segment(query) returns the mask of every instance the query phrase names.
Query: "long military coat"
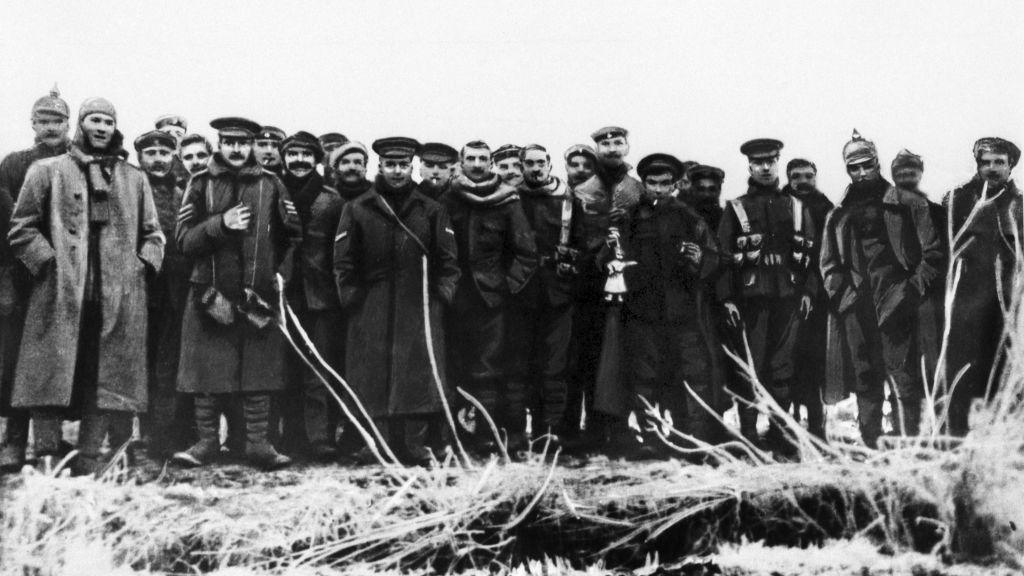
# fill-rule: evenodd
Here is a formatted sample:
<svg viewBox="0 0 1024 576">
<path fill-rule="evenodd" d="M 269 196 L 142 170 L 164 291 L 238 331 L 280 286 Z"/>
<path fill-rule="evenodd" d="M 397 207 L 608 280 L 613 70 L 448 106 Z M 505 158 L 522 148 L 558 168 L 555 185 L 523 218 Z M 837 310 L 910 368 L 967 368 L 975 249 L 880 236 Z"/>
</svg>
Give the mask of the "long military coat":
<svg viewBox="0 0 1024 576">
<path fill-rule="evenodd" d="M 869 384 L 856 380 L 871 371 L 856 370 L 856 363 L 864 360 L 852 357 L 852 353 L 865 338 L 866 331 L 877 330 L 877 326 L 861 326 L 851 308 L 862 298 L 870 298 L 870 280 L 859 273 L 858 254 L 850 211 L 845 204 L 845 193 L 843 200 L 827 217 L 821 245 L 821 269 L 824 288 L 829 298 L 827 369 L 825 400 L 829 404 L 844 399 L 849 392 Z M 908 305 L 919 308 L 932 283 L 939 277 L 945 261 L 938 235 L 931 219 L 928 202 L 920 195 L 888 186 L 883 198 L 884 210 L 883 215 L 889 243 L 901 267 L 910 274 L 904 295 L 890 300 L 886 310 L 877 311 L 882 318 Z"/>
<path fill-rule="evenodd" d="M 232 325 L 222 325 L 210 318 L 198 303 L 200 295 L 211 285 L 235 305 L 243 302 L 245 288 L 251 288 L 276 309 L 278 300 L 274 277 L 279 271 L 287 280 L 291 253 L 302 237 L 297 214 L 290 214 L 285 206 L 289 198 L 286 188 L 277 176 L 259 166 L 252 157 L 240 170 L 231 170 L 218 152 L 212 157 L 207 169 L 194 175 L 185 194 L 176 231 L 178 246 L 182 253 L 192 259 L 191 288 L 182 323 L 182 342 L 177 389 L 186 393 L 228 393 L 275 391 L 285 387 L 285 342 L 274 325 L 257 330 L 238 316 Z M 250 207 L 252 220 L 248 231 L 231 231 L 223 224 L 223 214 L 240 202 Z"/>
<path fill-rule="evenodd" d="M 24 264 L 33 277 L 12 400 L 13 407 L 70 406 L 72 395 L 85 289 L 89 238 L 89 190 L 85 157 L 75 145 L 66 154 L 34 163 L 28 173 L 14 212 L 8 237 L 14 256 Z M 98 408 L 111 410 L 145 411 L 147 403 L 147 309 L 146 270 L 160 271 L 164 244 L 149 184 L 143 172 L 120 159 L 113 165 L 109 186 L 109 220 L 100 233 L 102 326 L 98 368 Z"/>
<path fill-rule="evenodd" d="M 436 413 L 442 409 L 441 398 L 433 377 L 428 352 L 424 319 L 424 297 L 423 256 L 427 257 L 426 287 L 429 304 L 429 318 L 434 354 L 443 383 L 445 371 L 445 352 L 442 316 L 444 305 L 451 303 L 460 274 L 457 262 L 454 235 L 442 206 L 414 190 L 396 213 L 376 189 L 378 185 L 344 206 L 335 238 L 334 269 L 342 306 L 348 316 L 346 356 L 346 377 L 372 417 Z"/>
</svg>

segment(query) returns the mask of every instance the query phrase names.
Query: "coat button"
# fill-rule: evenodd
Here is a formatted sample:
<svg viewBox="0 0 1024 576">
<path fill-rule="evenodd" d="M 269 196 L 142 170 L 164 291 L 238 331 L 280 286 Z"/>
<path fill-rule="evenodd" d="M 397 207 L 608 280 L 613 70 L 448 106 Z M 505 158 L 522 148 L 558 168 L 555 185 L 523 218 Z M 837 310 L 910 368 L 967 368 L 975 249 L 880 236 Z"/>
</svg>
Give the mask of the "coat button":
<svg viewBox="0 0 1024 576">
<path fill-rule="evenodd" d="M 76 227 L 69 227 L 68 230 L 69 234 L 73 235 L 77 235 L 77 233 L 78 231 Z"/>
<path fill-rule="evenodd" d="M 80 192 L 75 192 L 74 191 L 73 196 L 75 199 L 81 199 L 82 197 L 82 193 Z"/>
</svg>

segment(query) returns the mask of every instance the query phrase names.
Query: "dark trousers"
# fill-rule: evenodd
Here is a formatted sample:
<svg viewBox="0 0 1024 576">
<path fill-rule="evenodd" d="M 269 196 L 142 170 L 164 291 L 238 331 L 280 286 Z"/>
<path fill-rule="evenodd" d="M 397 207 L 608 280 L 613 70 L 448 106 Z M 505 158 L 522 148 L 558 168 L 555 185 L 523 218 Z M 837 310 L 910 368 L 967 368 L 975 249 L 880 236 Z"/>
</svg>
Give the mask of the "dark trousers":
<svg viewBox="0 0 1024 576">
<path fill-rule="evenodd" d="M 150 308 L 148 329 L 149 391 L 148 415 L 140 415 L 140 428 L 143 435 L 149 437 L 150 449 L 157 454 L 168 453 L 186 448 L 195 441 L 193 405 L 191 396 L 175 392 L 180 354 L 182 310 L 172 306 L 165 300 L 162 306 Z"/>
<path fill-rule="evenodd" d="M 760 297 L 744 301 L 739 307 L 741 317 L 744 324 L 757 376 L 761 384 L 765 386 L 780 405 L 787 407 L 791 396 L 792 382 L 795 376 L 795 354 L 800 325 L 798 297 L 780 298 Z M 742 358 L 743 348 L 739 348 Z"/>
<path fill-rule="evenodd" d="M 281 445 L 287 450 L 295 450 L 318 444 L 333 444 L 335 427 L 338 421 L 337 408 L 324 385 L 296 354 L 289 354 L 287 359 L 288 379 L 287 389 L 277 397 L 278 410 L 271 413 L 278 412 L 282 421 L 282 434 Z M 302 310 L 297 315 L 300 322 L 322 357 L 338 372 L 340 366 L 340 360 L 343 356 L 345 334 L 343 313 L 339 310 Z"/>
<path fill-rule="evenodd" d="M 0 316 L 0 415 L 7 418 L 4 436 L 0 440 L 0 445 L 18 452 L 22 459 L 27 446 L 30 417 L 29 411 L 13 409 L 10 404 L 14 381 L 17 360 L 25 318 L 25 310 L 23 306 L 14 306 L 9 314 Z"/>
<path fill-rule="evenodd" d="M 506 319 L 505 306 L 489 307 L 473 286 L 465 286 L 457 292 L 449 316 L 449 328 L 446 332 L 452 359 L 452 366 L 456 384 L 476 397 L 499 425 L 520 433 L 525 430 L 525 390 L 522 383 L 508 379 L 504 360 L 506 337 Z M 459 403 L 460 408 L 466 408 L 460 396 Z"/>
<path fill-rule="evenodd" d="M 533 431 L 535 436 L 545 433 L 549 430 L 561 431 L 565 415 L 567 388 L 566 381 L 570 342 L 572 334 L 573 307 L 570 302 L 560 306 L 550 306 L 542 303 L 535 307 L 511 306 L 508 311 L 508 335 L 510 380 L 520 381 L 526 390 L 533 419 Z"/>
<path fill-rule="evenodd" d="M 949 337 L 946 353 L 945 379 L 949 405 L 947 427 L 949 434 L 957 436 L 965 436 L 969 429 L 969 417 L 970 405 L 975 398 L 991 395 L 1000 383 L 1003 363 L 999 361 L 1000 343 L 1005 321 L 993 284 L 978 289 L 954 300 L 951 311 Z M 968 364 L 970 365 L 949 393 L 957 374 Z"/>
<path fill-rule="evenodd" d="M 857 315 L 863 338 L 849 343 L 852 347 L 850 356 L 853 360 L 859 413 L 858 419 L 862 438 L 868 446 L 874 446 L 882 432 L 884 392 L 886 380 L 891 383 L 898 431 L 913 435 L 918 434 L 920 418 L 920 402 L 924 386 L 920 379 L 919 360 L 916 343 L 917 321 L 911 314 L 891 319 L 883 326 L 879 328 L 873 302 L 865 297 L 851 312 Z"/>
<path fill-rule="evenodd" d="M 636 318 L 627 318 L 625 354 L 634 401 L 633 409 L 642 422 L 646 409 L 639 396 L 644 396 L 650 403 L 659 405 L 662 416 L 667 410 L 676 429 L 706 441 L 713 441 L 714 419 L 686 390 L 686 384 L 710 406 L 714 406 L 712 360 L 705 339 L 693 323 L 669 325 L 649 322 Z"/>
<path fill-rule="evenodd" d="M 607 305 L 603 299 L 602 293 L 584 295 L 578 299 L 574 308 L 572 328 L 572 337 L 569 367 L 568 390 L 565 415 L 566 431 L 571 433 L 579 431 L 584 411 L 589 422 L 588 429 L 593 430 L 597 428 L 595 424 L 594 395 L 598 368 L 601 354 Z"/>
<path fill-rule="evenodd" d="M 795 351 L 796 363 L 794 385 L 790 395 L 796 416 L 799 420 L 799 407 L 803 406 L 807 409 L 808 430 L 824 439 L 824 405 L 822 397 L 822 390 L 826 377 L 827 331 L 828 303 L 825 299 L 814 303 L 814 308 L 809 318 L 800 323 Z"/>
</svg>

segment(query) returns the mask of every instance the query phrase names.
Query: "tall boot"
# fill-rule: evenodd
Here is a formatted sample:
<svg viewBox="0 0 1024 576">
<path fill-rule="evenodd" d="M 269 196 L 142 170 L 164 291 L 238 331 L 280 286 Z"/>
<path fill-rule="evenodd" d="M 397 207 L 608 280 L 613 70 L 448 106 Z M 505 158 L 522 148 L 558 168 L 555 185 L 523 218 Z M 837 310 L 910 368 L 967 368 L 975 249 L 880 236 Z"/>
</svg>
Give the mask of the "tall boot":
<svg viewBox="0 0 1024 576">
<path fill-rule="evenodd" d="M 897 410 L 895 426 L 898 433 L 904 436 L 916 436 L 920 435 L 921 404 L 920 400 L 905 398 L 896 403 Z"/>
<path fill-rule="evenodd" d="M 883 397 L 881 391 L 871 392 L 857 394 L 858 416 L 858 423 L 863 442 L 870 448 L 877 448 L 879 438 L 882 432 L 883 406 Z"/>
<path fill-rule="evenodd" d="M 109 446 L 112 451 L 118 450 L 124 443 L 129 443 L 125 452 L 129 465 L 134 466 L 135 460 L 133 447 L 131 443 L 134 433 L 133 413 L 124 411 L 111 411 L 107 413 L 108 423 Z"/>
<path fill-rule="evenodd" d="M 198 439 L 191 447 L 184 451 L 175 453 L 172 457 L 172 462 L 187 467 L 196 467 L 201 466 L 213 460 L 219 453 L 220 448 L 219 437 L 219 414 L 217 397 L 207 394 L 199 394 L 194 396 L 194 411 L 195 423 Z"/>
<path fill-rule="evenodd" d="M 737 407 L 740 426 L 740 430 L 741 434 L 746 440 L 755 445 L 760 445 L 760 441 L 757 429 L 757 420 L 759 413 L 757 409 L 751 406 L 741 405 Z"/>
<path fill-rule="evenodd" d="M 243 409 L 245 421 L 246 444 L 245 449 L 246 459 L 253 465 L 267 471 L 283 468 L 291 463 L 291 459 L 277 452 L 268 439 L 270 404 L 270 394 L 248 394 L 243 396 Z"/>
<path fill-rule="evenodd" d="M 59 409 L 32 410 L 32 425 L 35 443 L 34 447 L 36 458 L 59 456 L 61 448 L 63 415 Z"/>
<path fill-rule="evenodd" d="M 529 448 L 526 436 L 526 394 L 527 386 L 522 381 L 511 379 L 504 384 L 504 396 L 500 406 L 488 407 L 488 409 L 496 420 L 499 430 L 503 428 L 507 436 L 507 449 L 510 456 L 520 459 Z"/>
<path fill-rule="evenodd" d="M 79 453 L 73 464 L 73 471 L 76 476 L 95 474 L 100 468 L 101 449 L 107 434 L 110 422 L 110 415 L 105 411 L 94 409 L 86 411 L 82 418 L 79 430 L 78 447 Z"/>
<path fill-rule="evenodd" d="M 2 445 L 0 449 L 0 471 L 20 469 L 25 463 L 30 417 L 28 412 L 19 411 L 8 418 Z"/>
</svg>

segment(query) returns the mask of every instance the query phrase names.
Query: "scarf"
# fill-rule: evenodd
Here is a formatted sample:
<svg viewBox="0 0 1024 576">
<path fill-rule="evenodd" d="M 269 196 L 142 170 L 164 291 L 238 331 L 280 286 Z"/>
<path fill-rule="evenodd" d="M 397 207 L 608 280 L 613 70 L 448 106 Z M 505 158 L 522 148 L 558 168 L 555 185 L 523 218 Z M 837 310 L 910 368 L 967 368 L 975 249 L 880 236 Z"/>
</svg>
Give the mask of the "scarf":
<svg viewBox="0 0 1024 576">
<path fill-rule="evenodd" d="M 335 178 L 335 187 L 344 200 L 352 200 L 369 190 L 373 184 L 371 181 L 364 179 L 353 185 L 347 184 L 341 181 L 340 178 Z"/>
<path fill-rule="evenodd" d="M 851 184 L 842 202 L 843 206 L 848 206 L 873 202 L 881 202 L 886 192 L 891 184 L 883 178 L 878 178 L 876 180 Z"/>
<path fill-rule="evenodd" d="M 763 185 L 758 183 L 751 178 L 748 178 L 748 194 L 758 195 L 759 194 L 776 194 L 780 193 L 779 183 L 778 179 L 767 185 Z"/>
<path fill-rule="evenodd" d="M 479 182 L 474 182 L 461 173 L 457 178 L 453 179 L 451 189 L 456 197 L 469 204 L 479 206 L 498 206 L 512 202 L 517 201 L 519 197 L 516 193 L 516 189 L 502 182 L 501 177 L 491 174 L 487 180 Z"/>
<path fill-rule="evenodd" d="M 629 164 L 624 162 L 614 167 L 598 162 L 595 168 L 595 172 L 599 179 L 608 184 L 615 184 L 622 180 L 628 173 L 631 168 Z"/>
<path fill-rule="evenodd" d="M 517 189 L 518 193 L 524 196 L 536 197 L 551 196 L 555 196 L 560 197 L 565 195 L 565 190 L 561 185 L 561 180 L 553 175 L 546 183 L 538 184 L 532 184 L 525 180 Z"/>
<path fill-rule="evenodd" d="M 128 154 L 122 149 L 123 135 L 116 129 L 106 149 L 100 150 L 91 146 L 85 133 L 80 129 L 77 133 L 69 151 L 72 158 L 86 173 L 89 191 L 89 219 L 92 224 L 104 224 L 108 222 L 110 217 L 110 206 L 109 202 L 110 186 L 114 168 Z"/>
<path fill-rule="evenodd" d="M 300 217 L 300 221 L 304 224 L 310 220 L 312 207 L 322 188 L 323 180 L 319 174 L 313 171 L 301 178 L 295 176 L 287 169 L 281 177 L 282 181 L 288 190 L 292 200 Z"/>
<path fill-rule="evenodd" d="M 374 187 L 377 191 L 392 208 L 396 214 L 400 213 L 416 185 L 411 179 L 399 188 L 392 187 L 382 175 L 377 175 L 374 182 Z"/>
</svg>

